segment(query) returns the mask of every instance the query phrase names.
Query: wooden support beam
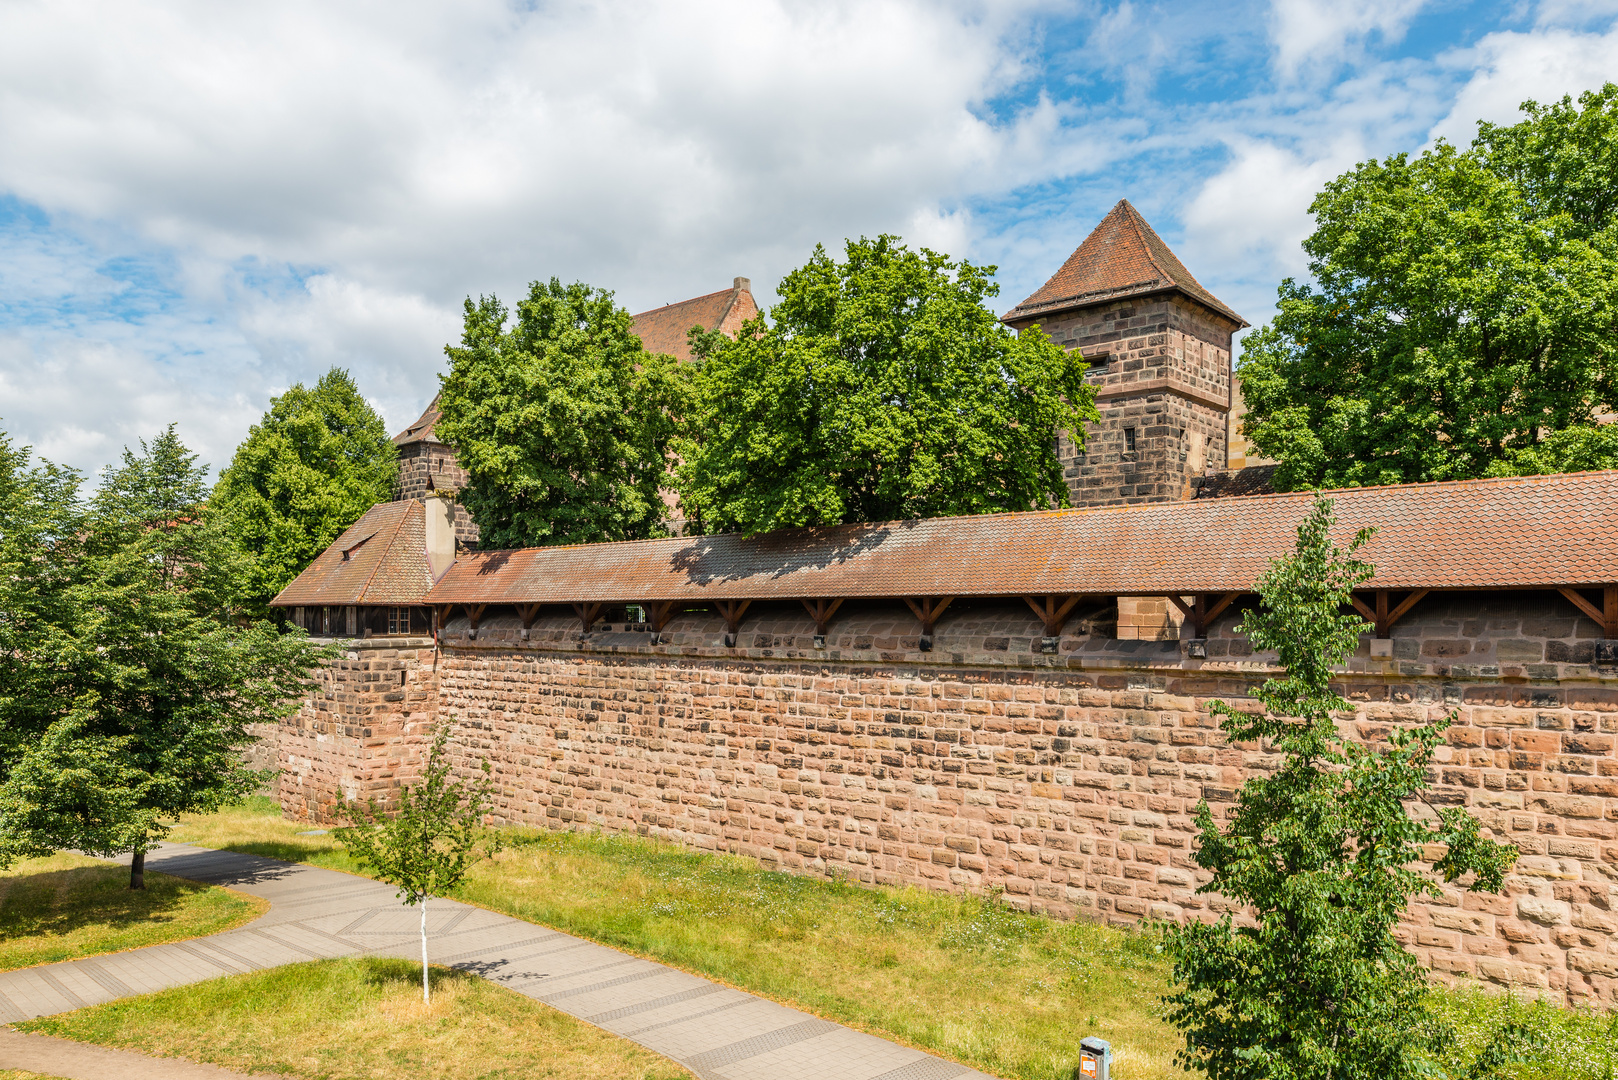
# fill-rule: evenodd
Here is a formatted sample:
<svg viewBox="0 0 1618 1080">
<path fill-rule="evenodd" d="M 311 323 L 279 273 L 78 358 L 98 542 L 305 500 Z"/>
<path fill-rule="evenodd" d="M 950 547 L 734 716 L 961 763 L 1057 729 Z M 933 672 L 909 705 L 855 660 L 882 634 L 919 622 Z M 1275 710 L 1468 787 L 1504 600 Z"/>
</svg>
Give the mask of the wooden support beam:
<svg viewBox="0 0 1618 1080">
<path fill-rule="evenodd" d="M 652 631 L 654 645 L 659 643 L 661 634 L 671 619 L 676 603 L 675 601 L 654 601 L 652 602 L 643 602 L 641 606 L 645 612 Z"/>
<path fill-rule="evenodd" d="M 436 621 L 435 632 L 435 640 L 440 640 L 455 606 L 454 604 L 435 605 L 433 609 Z"/>
<path fill-rule="evenodd" d="M 1045 638 L 1056 638 L 1060 636 L 1063 627 L 1072 611 L 1083 598 L 1082 594 L 1066 595 L 1024 596 L 1025 602 L 1044 623 Z"/>
<path fill-rule="evenodd" d="M 489 605 L 485 604 L 471 604 L 463 605 L 467 612 L 469 620 L 468 638 L 475 641 L 482 615 Z"/>
<path fill-rule="evenodd" d="M 592 633 L 594 623 L 599 620 L 601 613 L 605 605 L 601 603 L 573 603 L 572 606 L 581 621 L 583 636 Z"/>
<path fill-rule="evenodd" d="M 800 599 L 803 605 L 815 624 L 815 634 L 817 638 L 824 639 L 829 621 L 843 602 L 843 598 L 820 598 L 816 599 Z"/>
<path fill-rule="evenodd" d="M 1425 589 L 1411 591 L 1387 616 L 1379 636 L 1386 637 L 1394 625 L 1413 609 L 1430 591 Z"/>
<path fill-rule="evenodd" d="M 915 598 L 905 597 L 904 601 L 917 617 L 922 629 L 921 634 L 923 641 L 921 647 L 923 651 L 930 651 L 935 624 L 941 615 L 953 600 L 953 596 L 919 597 Z"/>
<path fill-rule="evenodd" d="M 521 628 L 520 635 L 523 640 L 529 638 L 532 624 L 536 619 L 542 605 L 538 604 L 518 604 L 516 609 L 521 621 Z"/>
<path fill-rule="evenodd" d="M 751 600 L 719 600 L 714 602 L 726 625 L 726 647 L 734 647 L 741 623 L 746 611 L 750 605 Z"/>
<path fill-rule="evenodd" d="M 1351 594 L 1350 599 L 1357 613 L 1368 622 L 1373 623 L 1375 638 L 1388 639 L 1391 629 L 1432 590 L 1421 589 L 1409 591 L 1403 600 L 1396 605 L 1391 605 L 1391 590 L 1379 589 L 1373 591 L 1374 608 Z"/>
<path fill-rule="evenodd" d="M 1579 590 L 1569 587 L 1561 587 L 1557 590 L 1582 612 L 1602 627 L 1604 639 L 1618 639 L 1618 585 L 1607 585 L 1602 590 L 1602 605 L 1599 607 L 1583 596 Z"/>
</svg>

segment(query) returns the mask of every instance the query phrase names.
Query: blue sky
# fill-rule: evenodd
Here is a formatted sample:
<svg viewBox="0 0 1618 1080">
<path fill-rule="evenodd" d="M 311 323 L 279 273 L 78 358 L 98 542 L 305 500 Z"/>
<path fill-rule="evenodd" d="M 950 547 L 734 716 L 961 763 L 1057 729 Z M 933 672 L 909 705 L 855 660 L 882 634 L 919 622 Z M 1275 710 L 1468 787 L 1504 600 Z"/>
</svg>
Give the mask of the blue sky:
<svg viewBox="0 0 1618 1080">
<path fill-rule="evenodd" d="M 12 3 L 0 10 L 0 426 L 47 457 L 90 470 L 172 421 L 206 460 L 222 466 L 273 395 L 336 364 L 349 368 L 395 430 L 413 420 L 433 392 L 466 295 L 514 297 L 533 278 L 580 279 L 612 289 L 634 311 L 752 279 L 761 300 L 815 245 L 883 231 L 1000 267 L 1002 308 L 1034 291 L 1118 198 L 1133 200 L 1213 293 L 1262 324 L 1283 276 L 1307 272 L 1300 248 L 1314 191 L 1356 161 L 1470 137 L 1477 119 L 1510 122 L 1523 98 L 1553 99 L 1618 79 L 1618 0 L 1493 3 L 1287 0 L 1249 4 L 854 2 L 454 3 L 218 5 L 199 2 L 134 4 Z"/>
</svg>

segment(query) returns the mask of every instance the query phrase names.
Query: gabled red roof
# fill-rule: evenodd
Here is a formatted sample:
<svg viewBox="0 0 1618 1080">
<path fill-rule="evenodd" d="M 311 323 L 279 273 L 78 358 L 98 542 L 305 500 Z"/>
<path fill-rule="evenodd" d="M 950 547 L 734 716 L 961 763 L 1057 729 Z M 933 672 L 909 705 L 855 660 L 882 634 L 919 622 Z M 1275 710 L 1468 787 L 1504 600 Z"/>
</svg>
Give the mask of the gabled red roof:
<svg viewBox="0 0 1618 1080">
<path fill-rule="evenodd" d="M 632 328 L 649 352 L 665 354 L 682 361 L 690 360 L 687 336 L 693 326 L 734 335 L 745 321 L 759 312 L 751 292 L 749 278 L 736 277 L 731 288 L 635 314 Z"/>
<path fill-rule="evenodd" d="M 398 447 L 421 441 L 443 442 L 435 437 L 434 427 L 441 414 L 439 407 L 439 394 L 435 395 L 420 418 L 391 440 Z"/>
<path fill-rule="evenodd" d="M 1005 315 L 1002 320 L 1009 323 L 1135 295 L 1177 290 L 1243 326 L 1250 324 L 1206 290 L 1127 200 L 1119 201 L 1045 285 Z"/>
<path fill-rule="evenodd" d="M 425 511 L 419 500 L 405 500 L 374 505 L 270 603 L 278 607 L 411 604 L 420 602 L 433 583 L 426 550 Z"/>
<path fill-rule="evenodd" d="M 847 597 L 1072 595 L 1154 595 L 1250 591 L 1273 559 L 1293 551 L 1297 527 L 1310 512 L 1311 492 L 1094 509 L 973 516 L 783 531 L 753 538 L 730 535 L 482 552 L 460 557 L 427 596 L 427 603 L 542 603 Z M 1335 490 L 1339 543 L 1367 525 L 1379 530 L 1361 553 L 1377 567 L 1369 588 L 1410 589 L 1544 588 L 1618 583 L 1618 470 L 1572 474 Z"/>
</svg>

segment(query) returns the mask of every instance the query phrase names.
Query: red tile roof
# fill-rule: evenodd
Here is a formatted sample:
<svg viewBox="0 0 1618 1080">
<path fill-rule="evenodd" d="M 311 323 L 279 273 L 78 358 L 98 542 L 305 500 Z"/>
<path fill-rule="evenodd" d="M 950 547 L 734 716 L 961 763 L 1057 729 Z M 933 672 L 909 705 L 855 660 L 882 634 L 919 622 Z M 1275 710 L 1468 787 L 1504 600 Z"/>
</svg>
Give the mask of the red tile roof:
<svg viewBox="0 0 1618 1080">
<path fill-rule="evenodd" d="M 1006 314 L 1002 320 L 1010 323 L 1130 296 L 1176 290 L 1244 326 L 1249 323 L 1205 289 L 1127 200 L 1120 200 L 1062 266 L 1040 289 Z"/>
<path fill-rule="evenodd" d="M 718 330 L 733 336 L 745 321 L 757 314 L 758 309 L 751 293 L 749 279 L 737 277 L 731 288 L 671 304 L 635 315 L 633 329 L 649 352 L 667 354 L 683 361 L 690 360 L 687 335 L 692 326 L 700 326 L 709 331 Z"/>
<path fill-rule="evenodd" d="M 439 407 L 439 394 L 435 395 L 419 419 L 393 438 L 394 445 L 401 446 L 420 441 L 443 442 L 435 436 L 434 427 L 441 414 Z"/>
<path fill-rule="evenodd" d="M 1110 508 L 977 516 L 786 531 L 750 539 L 731 535 L 473 553 L 458 560 L 426 597 L 428 603 L 505 603 L 1043 594 L 1150 595 L 1250 590 L 1273 559 L 1292 550 L 1297 526 L 1310 510 L 1309 492 Z M 1618 471 L 1342 490 L 1334 492 L 1341 541 L 1365 525 L 1380 530 L 1362 554 L 1378 567 L 1370 587 L 1460 589 L 1529 588 L 1618 582 Z"/>
<path fill-rule="evenodd" d="M 380 605 L 419 603 L 432 585 L 432 578 L 426 550 L 424 505 L 414 499 L 374 505 L 274 599 L 271 606 Z"/>
</svg>

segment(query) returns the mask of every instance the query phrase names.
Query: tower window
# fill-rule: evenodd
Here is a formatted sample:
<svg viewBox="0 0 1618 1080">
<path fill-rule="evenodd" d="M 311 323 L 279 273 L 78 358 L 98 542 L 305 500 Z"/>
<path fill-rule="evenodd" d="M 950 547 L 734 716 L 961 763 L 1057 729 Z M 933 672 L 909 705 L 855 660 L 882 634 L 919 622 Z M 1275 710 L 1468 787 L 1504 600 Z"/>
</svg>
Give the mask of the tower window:
<svg viewBox="0 0 1618 1080">
<path fill-rule="evenodd" d="M 1132 427 L 1126 427 L 1124 430 L 1125 446 L 1126 451 L 1131 452 L 1135 451 L 1136 447 L 1136 429 Z"/>
</svg>

